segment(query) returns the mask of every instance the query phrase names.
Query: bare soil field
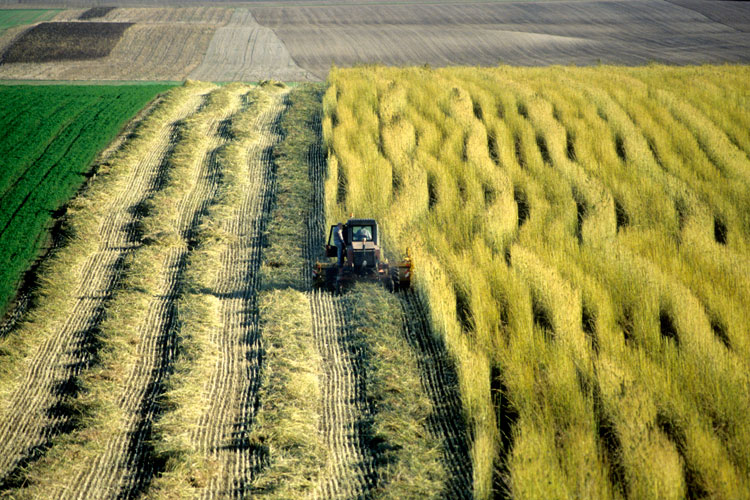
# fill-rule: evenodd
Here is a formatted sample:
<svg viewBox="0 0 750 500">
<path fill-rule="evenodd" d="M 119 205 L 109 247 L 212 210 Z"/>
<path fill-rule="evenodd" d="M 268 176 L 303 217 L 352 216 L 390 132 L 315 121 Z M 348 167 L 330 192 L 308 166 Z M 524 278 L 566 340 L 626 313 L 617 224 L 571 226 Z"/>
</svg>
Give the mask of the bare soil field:
<svg viewBox="0 0 750 500">
<path fill-rule="evenodd" d="M 0 59 L 0 63 L 28 63 L 56 61 L 85 60 L 103 58 L 110 54 L 114 47 L 132 23 L 70 22 L 50 22 L 36 25 L 19 36 L 5 51 Z"/>
<path fill-rule="evenodd" d="M 496 65 L 500 62 L 513 65 L 595 64 L 599 62 L 625 64 L 643 64 L 653 61 L 676 64 L 690 64 L 712 62 L 747 62 L 750 58 L 750 39 L 747 34 L 722 22 L 728 19 L 746 19 L 750 12 L 750 4 L 739 2 L 710 2 L 711 13 L 706 15 L 682 6 L 660 1 L 645 0 L 639 1 L 494 3 L 486 4 L 292 6 L 252 7 L 252 12 L 259 23 L 272 28 L 286 45 L 296 63 L 323 79 L 331 65 L 347 66 L 359 63 L 381 63 L 389 65 L 428 64 L 435 66 L 460 65 Z"/>
<path fill-rule="evenodd" d="M 87 20 L 99 18 L 103 17 L 109 12 L 115 9 L 115 7 L 94 7 L 89 9 L 88 9 L 79 16 L 78 17 L 79 20 Z"/>
<path fill-rule="evenodd" d="M 73 9 L 58 13 L 56 20 L 76 20 L 92 12 L 102 15 L 101 21 L 135 23 L 107 57 L 90 64 L 59 62 L 5 65 L 0 68 L 1 79 L 134 79 L 177 80 L 188 78 L 216 81 L 275 79 L 285 81 L 324 80 L 331 65 L 344 66 L 370 63 L 443 66 L 458 65 L 590 65 L 602 63 L 636 65 L 657 62 L 673 64 L 744 63 L 750 61 L 750 2 L 701 2 L 693 0 L 588 1 L 467 3 L 426 3 L 328 4 L 250 3 L 236 9 L 232 3 L 224 7 L 144 7 L 125 2 L 132 7 L 93 11 Z M 0 50 L 6 47 L 24 28 L 15 28 L 0 38 Z"/>
<path fill-rule="evenodd" d="M 98 24 L 108 25 L 133 24 L 113 47 L 108 55 L 87 61 L 62 61 L 47 57 L 48 62 L 3 64 L 0 68 L 0 79 L 92 80 L 182 80 L 201 63 L 216 29 L 231 18 L 232 9 L 203 7 L 192 8 L 170 9 L 155 8 L 151 9 L 137 8 L 115 9 L 106 13 Z M 85 14 L 85 10 L 69 10 L 60 13 L 56 19 L 75 19 Z M 0 39 L 11 45 L 13 39 L 9 34 Z M 76 45 L 81 41 L 72 38 Z M 84 23 L 68 23 L 76 26 Z"/>
<path fill-rule="evenodd" d="M 667 0 L 671 3 L 696 12 L 705 16 L 712 21 L 729 26 L 741 32 L 750 33 L 750 8 L 748 8 L 747 2 L 731 0 L 703 1 L 697 0 Z"/>
<path fill-rule="evenodd" d="M 299 67 L 292 58 L 284 45 L 270 28 L 259 25 L 247 9 L 236 9 L 228 23 L 217 29 L 209 45 L 201 65 L 190 73 L 189 78 L 206 81 L 255 81 L 269 79 L 285 81 L 300 81 L 316 79 L 313 75 Z"/>
</svg>

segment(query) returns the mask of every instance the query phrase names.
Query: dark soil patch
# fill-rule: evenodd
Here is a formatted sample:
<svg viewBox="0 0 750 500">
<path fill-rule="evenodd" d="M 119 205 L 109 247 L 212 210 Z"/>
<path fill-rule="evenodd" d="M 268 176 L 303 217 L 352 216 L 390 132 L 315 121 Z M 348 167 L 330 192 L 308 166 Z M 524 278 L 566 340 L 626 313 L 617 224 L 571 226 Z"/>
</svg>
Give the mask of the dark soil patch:
<svg viewBox="0 0 750 500">
<path fill-rule="evenodd" d="M 116 7 L 109 6 L 111 7 L 93 7 L 83 12 L 78 18 L 80 20 L 86 20 L 104 17 L 110 12 L 114 10 Z"/>
<path fill-rule="evenodd" d="M 122 36 L 125 30 L 134 23 L 79 22 L 52 22 L 39 24 L 25 32 L 13 42 L 0 59 L 0 64 L 20 62 L 34 63 L 67 60 L 86 60 L 102 58 L 108 55 Z"/>
</svg>

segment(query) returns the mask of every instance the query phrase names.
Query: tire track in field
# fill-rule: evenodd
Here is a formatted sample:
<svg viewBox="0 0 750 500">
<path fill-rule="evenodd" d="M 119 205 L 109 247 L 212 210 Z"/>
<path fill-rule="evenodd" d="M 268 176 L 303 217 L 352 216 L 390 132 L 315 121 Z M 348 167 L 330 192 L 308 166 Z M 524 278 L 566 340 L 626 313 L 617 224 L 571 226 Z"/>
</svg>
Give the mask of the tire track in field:
<svg viewBox="0 0 750 500">
<path fill-rule="evenodd" d="M 382 475 L 373 467 L 371 452 L 364 441 L 365 421 L 371 417 L 363 392 L 363 375 L 355 354 L 347 346 L 346 314 L 338 298 L 323 291 L 315 291 L 310 296 L 316 339 L 325 364 L 324 403 L 325 414 L 322 425 L 334 464 L 330 467 L 315 494 L 314 498 L 365 498 L 375 496 Z M 425 307 L 414 290 L 397 294 L 404 316 L 403 335 L 412 349 L 418 365 L 423 389 L 431 401 L 434 409 L 427 422 L 427 430 L 442 443 L 442 460 L 446 473 L 442 496 L 451 499 L 469 499 L 473 497 L 473 475 L 467 426 L 463 418 L 457 375 L 444 346 L 435 336 L 430 328 Z M 312 145 L 308 153 L 309 176 L 312 186 L 311 209 L 307 219 L 307 242 L 304 252 L 309 264 L 305 270 L 305 279 L 308 286 L 312 284 L 312 265 L 320 256 L 328 228 L 325 220 L 324 199 L 324 181 L 326 177 L 326 160 L 320 142 Z M 319 116 L 312 127 L 321 130 Z"/>
<path fill-rule="evenodd" d="M 206 131 L 208 139 L 201 149 L 190 153 L 195 165 L 190 171 L 191 179 L 178 179 L 178 183 L 188 181 L 192 187 L 177 203 L 178 210 L 177 227 L 180 241 L 168 249 L 162 263 L 158 291 L 152 298 L 138 333 L 138 362 L 133 368 L 125 382 L 118 405 L 124 417 L 118 429 L 104 444 L 104 451 L 86 472 L 77 477 L 72 489 L 80 499 L 113 497 L 116 491 L 120 497 L 130 498 L 144 490 L 156 471 L 147 442 L 151 435 L 152 424 L 159 410 L 157 398 L 163 391 L 163 383 L 171 368 L 176 349 L 176 301 L 180 293 L 180 284 L 190 250 L 190 240 L 208 205 L 217 194 L 221 172 L 221 167 L 217 159 L 217 151 L 228 141 L 221 132 L 221 123 L 240 107 L 240 95 L 235 93 L 233 106 L 229 107 L 223 116 L 207 118 Z M 211 116 L 214 112 L 209 104 L 199 110 L 194 116 L 200 116 L 204 111 Z"/>
<path fill-rule="evenodd" d="M 367 441 L 372 413 L 367 401 L 365 391 L 365 382 L 361 357 L 351 346 L 349 327 L 346 320 L 347 314 L 340 298 L 326 291 L 316 290 L 309 294 L 316 345 L 322 357 L 324 378 L 321 384 L 323 401 L 323 414 L 321 418 L 321 431 L 328 449 L 329 460 L 318 485 L 310 497 L 317 499 L 369 498 L 373 496 L 378 478 L 375 460 Z M 309 176 L 312 186 L 311 208 L 308 214 L 306 242 L 303 249 L 307 262 L 304 272 L 306 286 L 312 286 L 312 267 L 324 243 L 326 228 L 324 204 L 324 183 L 326 172 L 325 158 L 320 142 L 312 145 L 308 153 Z M 316 115 L 313 129 L 320 130 L 320 117 Z"/>
<path fill-rule="evenodd" d="M 324 380 L 322 384 L 323 400 L 323 414 L 321 420 L 321 428 L 329 453 L 329 461 L 319 484 L 313 493 L 312 498 L 324 500 L 329 499 L 368 498 L 373 496 L 378 477 L 375 465 L 375 458 L 367 443 L 372 412 L 366 399 L 362 355 L 351 346 L 350 329 L 346 321 L 347 313 L 340 298 L 326 291 L 316 290 L 310 296 L 313 324 L 313 331 L 317 345 L 323 359 Z"/>
<path fill-rule="evenodd" d="M 54 436 L 69 429 L 72 422 L 70 414 L 64 410 L 67 399 L 75 394 L 79 373 L 91 364 L 94 335 L 103 317 L 104 308 L 116 284 L 123 259 L 139 245 L 134 225 L 139 218 L 138 207 L 158 190 L 161 174 L 173 143 L 176 123 L 199 105 L 199 96 L 195 95 L 172 116 L 170 123 L 162 128 L 155 143 L 129 173 L 125 186 L 111 201 L 98 231 L 101 237 L 99 248 L 85 263 L 74 299 L 75 304 L 59 330 L 39 346 L 29 363 L 29 368 L 20 385 L 0 419 L 0 476 L 4 481 L 41 456 Z"/>
<path fill-rule="evenodd" d="M 445 498 L 456 499 L 472 499 L 473 474 L 467 425 L 463 417 L 457 375 L 443 343 L 437 340 L 430 329 L 424 306 L 414 289 L 398 294 L 404 315 L 403 333 L 414 352 L 420 371 L 421 382 L 424 390 L 431 400 L 434 410 L 428 420 L 428 430 L 443 443 L 442 459 L 447 475 L 445 486 Z"/>
<path fill-rule="evenodd" d="M 272 157 L 272 149 L 280 140 L 279 120 L 287 104 L 286 98 L 288 90 L 271 96 L 270 106 L 258 115 L 253 126 L 260 136 L 248 153 L 247 175 L 249 188 L 225 230 L 236 238 L 221 256 L 222 265 L 215 292 L 221 303 L 222 329 L 215 332 L 211 339 L 220 352 L 208 384 L 210 405 L 201 417 L 197 433 L 190 439 L 196 443 L 198 450 L 214 464 L 215 470 L 206 488 L 201 491 L 203 498 L 243 497 L 247 495 L 249 484 L 263 465 L 265 457 L 249 440 L 250 431 L 258 406 L 258 394 L 262 357 L 257 299 L 264 234 L 275 191 L 275 169 Z"/>
</svg>

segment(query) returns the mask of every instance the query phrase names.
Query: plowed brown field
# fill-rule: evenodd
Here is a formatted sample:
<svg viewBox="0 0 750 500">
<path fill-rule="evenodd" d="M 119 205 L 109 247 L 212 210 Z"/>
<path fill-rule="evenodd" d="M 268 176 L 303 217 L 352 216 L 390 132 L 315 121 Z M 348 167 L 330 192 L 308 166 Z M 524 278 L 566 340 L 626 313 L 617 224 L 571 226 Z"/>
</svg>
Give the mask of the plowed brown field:
<svg viewBox="0 0 750 500">
<path fill-rule="evenodd" d="M 360 63 L 382 63 L 388 65 L 495 65 L 502 63 L 518 65 L 593 64 L 600 62 L 624 64 L 642 64 L 653 61 L 681 64 L 712 62 L 747 62 L 750 58 L 750 39 L 743 30 L 747 24 L 725 25 L 726 19 L 747 19 L 750 15 L 750 5 L 737 6 L 737 2 L 712 2 L 709 17 L 690 8 L 659 1 L 646 0 L 637 2 L 617 1 L 587 2 L 503 2 L 480 4 L 421 5 L 416 4 L 256 7 L 251 9 L 259 23 L 274 29 L 298 64 L 323 79 L 332 64 L 348 66 Z"/>
<path fill-rule="evenodd" d="M 565 1 L 432 4 L 419 3 L 344 4 L 296 5 L 265 4 L 236 9 L 232 7 L 195 7 L 115 8 L 96 20 L 135 23 L 109 57 L 85 63 L 10 64 L 0 66 L 0 79 L 126 79 L 179 80 L 187 78 L 216 81 L 277 79 L 283 81 L 324 80 L 331 65 L 348 66 L 364 63 L 380 63 L 390 65 L 473 65 L 494 66 L 500 63 L 517 65 L 592 64 L 604 63 L 634 65 L 656 62 L 673 64 L 740 63 L 750 62 L 750 5 L 745 2 L 714 2 L 710 5 L 692 0 L 590 1 Z M 0 50 L 4 50 L 25 28 L 16 28 L 0 37 Z M 55 20 L 76 20 L 87 10 L 75 9 L 59 13 Z"/>
</svg>

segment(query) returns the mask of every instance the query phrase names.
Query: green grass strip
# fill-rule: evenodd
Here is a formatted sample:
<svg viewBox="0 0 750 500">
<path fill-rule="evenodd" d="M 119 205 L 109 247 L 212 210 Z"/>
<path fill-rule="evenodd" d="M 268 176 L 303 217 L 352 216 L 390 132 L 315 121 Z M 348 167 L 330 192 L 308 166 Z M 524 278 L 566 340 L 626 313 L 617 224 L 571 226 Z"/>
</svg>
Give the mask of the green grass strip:
<svg viewBox="0 0 750 500">
<path fill-rule="evenodd" d="M 52 214 L 68 201 L 82 185 L 95 157 L 116 135 L 131 117 L 158 93 L 168 89 L 167 85 L 149 86 L 32 87 L 24 86 L 0 86 L 0 155 L 3 164 L 0 173 L 0 313 L 5 312 L 16 291 L 22 275 L 29 267 L 48 238 L 47 233 Z"/>
<path fill-rule="evenodd" d="M 61 11 L 57 9 L 2 9 L 0 12 L 0 36 L 6 30 L 15 26 L 31 24 L 37 22 L 48 21 Z"/>
</svg>

